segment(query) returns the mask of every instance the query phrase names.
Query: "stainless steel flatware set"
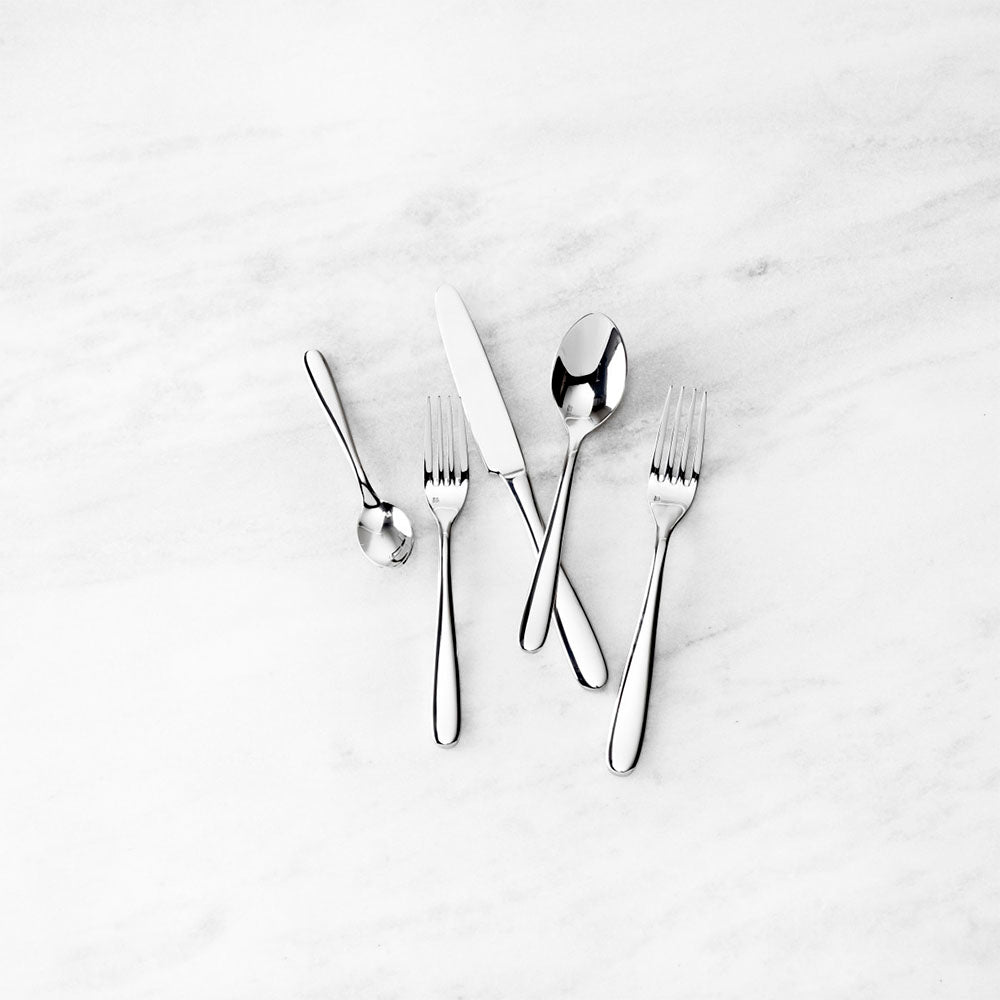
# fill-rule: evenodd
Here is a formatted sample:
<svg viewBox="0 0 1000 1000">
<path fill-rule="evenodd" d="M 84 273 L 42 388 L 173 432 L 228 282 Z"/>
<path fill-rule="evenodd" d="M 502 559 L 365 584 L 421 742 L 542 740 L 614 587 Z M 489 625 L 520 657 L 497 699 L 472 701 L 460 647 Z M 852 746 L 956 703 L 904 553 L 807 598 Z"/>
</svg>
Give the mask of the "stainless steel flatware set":
<svg viewBox="0 0 1000 1000">
<path fill-rule="evenodd" d="M 476 329 L 458 292 L 450 286 L 442 286 L 435 295 L 436 314 L 447 358 L 479 451 L 488 471 L 504 479 L 525 523 L 536 554 L 540 551 L 545 530 L 538 513 L 524 459 L 510 418 Z M 588 688 L 600 688 L 606 683 L 608 675 L 604 658 L 591 625 L 569 580 L 560 567 L 558 574 L 554 619 L 564 650 L 580 684 Z"/>
<path fill-rule="evenodd" d="M 566 457 L 546 528 L 539 517 L 521 448 L 479 335 L 458 292 L 447 284 L 436 291 L 435 306 L 439 329 L 459 397 L 427 397 L 425 418 L 423 477 L 425 497 L 439 529 L 440 559 L 432 709 L 433 736 L 438 745 L 450 747 L 458 741 L 461 723 L 459 664 L 451 580 L 451 536 L 469 489 L 469 471 L 466 418 L 488 471 L 504 479 L 537 555 L 518 634 L 521 648 L 534 652 L 543 646 L 552 622 L 580 686 L 600 690 L 609 678 L 605 659 L 587 616 L 560 562 L 574 471 L 582 441 L 613 414 L 624 397 L 627 369 L 625 345 L 617 326 L 603 314 L 591 313 L 576 322 L 564 336 L 553 365 L 550 388 L 567 430 Z M 667 393 L 648 477 L 648 500 L 656 529 L 654 555 L 643 605 L 621 681 L 607 748 L 607 762 L 612 773 L 629 774 L 638 762 L 646 729 L 663 569 L 670 534 L 692 505 L 701 471 L 707 408 L 706 391 L 669 388 Z M 356 533 L 364 554 L 380 567 L 402 565 L 412 550 L 414 532 L 402 510 L 380 500 L 362 467 L 330 369 L 320 351 L 305 353 L 305 364 L 313 385 L 353 467 L 363 502 Z"/>
</svg>

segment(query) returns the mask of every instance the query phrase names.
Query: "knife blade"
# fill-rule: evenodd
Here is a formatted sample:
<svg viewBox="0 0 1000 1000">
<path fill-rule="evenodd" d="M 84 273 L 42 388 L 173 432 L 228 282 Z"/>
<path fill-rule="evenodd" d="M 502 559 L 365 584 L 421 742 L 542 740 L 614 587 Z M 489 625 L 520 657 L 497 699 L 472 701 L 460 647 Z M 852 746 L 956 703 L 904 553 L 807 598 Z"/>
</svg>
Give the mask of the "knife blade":
<svg viewBox="0 0 1000 1000">
<path fill-rule="evenodd" d="M 491 367 L 474 324 L 458 292 L 450 286 L 444 284 L 435 294 L 435 305 L 438 322 L 447 357 L 480 453 L 489 471 L 506 478 L 525 471 L 525 463 L 515 432 Z"/>
<path fill-rule="evenodd" d="M 457 290 L 444 284 L 435 294 L 435 307 L 439 328 L 451 371 L 476 443 L 488 471 L 504 479 L 522 515 L 537 554 L 544 536 L 544 526 L 538 513 L 520 445 L 487 356 L 474 324 Z M 607 667 L 592 627 L 569 580 L 560 567 L 557 587 L 554 619 L 566 653 L 581 685 L 590 688 L 601 688 L 607 680 Z"/>
</svg>

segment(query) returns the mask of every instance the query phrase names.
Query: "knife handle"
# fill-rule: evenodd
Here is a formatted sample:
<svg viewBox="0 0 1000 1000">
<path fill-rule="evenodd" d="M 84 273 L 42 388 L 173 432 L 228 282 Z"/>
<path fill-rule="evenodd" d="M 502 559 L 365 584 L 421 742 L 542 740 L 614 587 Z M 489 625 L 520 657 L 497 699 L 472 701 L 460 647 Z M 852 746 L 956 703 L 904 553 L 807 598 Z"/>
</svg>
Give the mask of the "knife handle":
<svg viewBox="0 0 1000 1000">
<path fill-rule="evenodd" d="M 591 689 L 602 688 L 609 677 L 604 657 L 590 622 L 567 576 L 560 565 L 555 607 L 555 622 L 565 651 L 580 684 Z M 504 477 L 526 524 L 536 553 L 540 550 L 545 530 L 537 509 L 531 486 L 525 470 L 510 477 Z"/>
</svg>

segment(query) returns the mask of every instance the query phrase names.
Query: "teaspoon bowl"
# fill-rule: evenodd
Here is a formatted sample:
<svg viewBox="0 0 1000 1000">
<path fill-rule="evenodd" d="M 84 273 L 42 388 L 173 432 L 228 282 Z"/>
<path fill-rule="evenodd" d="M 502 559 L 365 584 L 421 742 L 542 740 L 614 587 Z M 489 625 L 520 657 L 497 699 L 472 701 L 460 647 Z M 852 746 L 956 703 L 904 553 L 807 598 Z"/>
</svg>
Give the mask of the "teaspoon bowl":
<svg viewBox="0 0 1000 1000">
<path fill-rule="evenodd" d="M 364 555 L 377 566 L 388 567 L 402 565 L 410 555 L 413 545 L 413 531 L 409 518 L 401 509 L 385 502 L 381 502 L 375 507 L 365 507 L 360 515 L 357 527 L 357 537 Z"/>
</svg>

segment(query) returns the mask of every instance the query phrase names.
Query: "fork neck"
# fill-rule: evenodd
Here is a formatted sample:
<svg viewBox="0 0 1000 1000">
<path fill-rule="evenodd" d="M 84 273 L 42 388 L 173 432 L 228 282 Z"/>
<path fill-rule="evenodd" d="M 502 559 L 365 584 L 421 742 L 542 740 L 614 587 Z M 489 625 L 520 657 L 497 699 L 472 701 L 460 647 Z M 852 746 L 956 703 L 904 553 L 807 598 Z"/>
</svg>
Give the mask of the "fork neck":
<svg viewBox="0 0 1000 1000">
<path fill-rule="evenodd" d="M 651 505 L 652 515 L 656 526 L 657 540 L 666 539 L 686 512 L 686 508 L 679 504 L 667 503 L 655 503 Z"/>
</svg>

